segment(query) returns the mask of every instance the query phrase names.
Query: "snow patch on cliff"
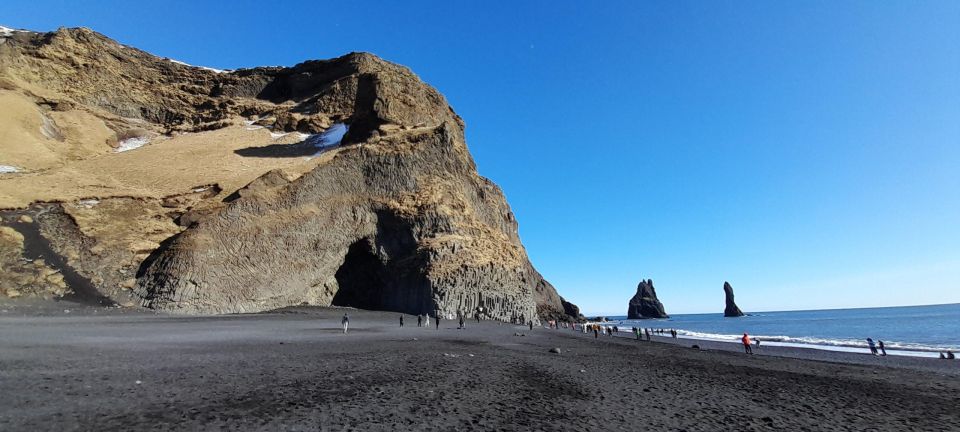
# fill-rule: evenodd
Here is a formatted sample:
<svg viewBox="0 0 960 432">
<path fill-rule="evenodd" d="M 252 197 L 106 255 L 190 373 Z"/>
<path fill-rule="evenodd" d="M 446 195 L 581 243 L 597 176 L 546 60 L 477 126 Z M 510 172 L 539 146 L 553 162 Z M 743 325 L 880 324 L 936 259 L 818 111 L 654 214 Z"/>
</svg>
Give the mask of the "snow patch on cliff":
<svg viewBox="0 0 960 432">
<path fill-rule="evenodd" d="M 202 66 L 197 66 L 189 64 L 184 62 L 169 58 L 165 59 L 176 64 L 188 67 L 197 68 L 210 71 L 216 73 L 225 73 L 230 71 L 228 70 L 224 70 L 218 69 Z"/>
<path fill-rule="evenodd" d="M 13 36 L 13 34 L 18 32 L 23 33 L 29 33 L 29 31 L 25 30 L 21 30 L 9 28 L 4 26 L 0 26 L 0 37 L 4 37 L 4 38 Z"/>
<path fill-rule="evenodd" d="M 309 159 L 317 156 L 329 149 L 340 145 L 344 136 L 349 129 L 348 126 L 342 123 L 336 123 L 322 133 L 312 135 L 300 134 L 302 138 L 302 142 L 314 146 L 318 152 L 306 159 Z"/>
<path fill-rule="evenodd" d="M 121 140 L 115 150 L 115 152 L 123 152 L 133 150 L 141 147 L 149 143 L 149 139 L 146 137 L 134 137 Z"/>
</svg>

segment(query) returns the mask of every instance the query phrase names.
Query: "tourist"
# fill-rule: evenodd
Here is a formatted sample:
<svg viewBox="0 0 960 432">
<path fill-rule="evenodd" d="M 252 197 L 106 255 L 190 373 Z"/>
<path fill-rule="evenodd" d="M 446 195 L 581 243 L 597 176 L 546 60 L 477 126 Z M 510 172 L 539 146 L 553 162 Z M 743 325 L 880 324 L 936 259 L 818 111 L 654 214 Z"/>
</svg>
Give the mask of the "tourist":
<svg viewBox="0 0 960 432">
<path fill-rule="evenodd" d="M 532 320 L 530 320 L 529 323 L 529 330 L 533 331 L 533 325 L 534 325 Z"/>
<path fill-rule="evenodd" d="M 464 319 L 462 315 L 460 315 L 459 320 L 459 325 L 458 329 L 464 329 L 465 327 Z"/>
<path fill-rule="evenodd" d="M 887 356 L 887 352 L 886 352 L 884 343 L 882 340 L 878 340 L 878 345 L 882 356 Z"/>
<path fill-rule="evenodd" d="M 422 314 L 418 314 L 417 319 L 418 317 L 418 319 L 417 323 L 418 327 L 422 327 Z"/>
<path fill-rule="evenodd" d="M 939 358 L 942 359 L 946 359 L 946 357 L 944 353 L 942 352 L 940 352 Z"/>
<path fill-rule="evenodd" d="M 647 341 L 651 341 L 651 332 L 649 328 L 646 328 L 644 329 Z"/>
<path fill-rule="evenodd" d="M 402 328 L 404 324 L 404 318 L 402 314 L 399 317 L 399 326 Z"/>
<path fill-rule="evenodd" d="M 436 330 L 439 330 L 440 322 L 441 318 L 439 312 L 435 318 Z"/>
<path fill-rule="evenodd" d="M 595 337 L 596 338 L 598 338 L 599 332 L 599 326 L 594 325 L 593 329 Z"/>
<path fill-rule="evenodd" d="M 677 338 L 677 331 L 675 329 L 671 329 L 670 331 L 671 333 L 671 337 L 675 339 Z"/>
<path fill-rule="evenodd" d="M 872 355 L 878 355 L 878 351 L 874 341 L 873 342 L 872 338 L 867 338 L 866 340 L 868 344 L 868 346 Z"/>
<path fill-rule="evenodd" d="M 751 341 L 748 334 L 747 335 L 746 331 L 741 339 L 743 346 L 744 344 L 745 353 L 753 355 L 751 344 Z"/>
<path fill-rule="evenodd" d="M 946 358 L 952 360 L 956 359 L 955 358 L 955 354 L 951 351 L 948 350 L 946 353 Z"/>
<path fill-rule="evenodd" d="M 341 322 L 343 329 L 343 333 L 346 334 L 348 330 L 349 322 L 349 318 L 347 313 L 346 312 L 342 318 Z"/>
<path fill-rule="evenodd" d="M 759 348 L 761 343 L 761 340 L 758 338 L 756 338 L 755 341 L 756 347 Z"/>
</svg>

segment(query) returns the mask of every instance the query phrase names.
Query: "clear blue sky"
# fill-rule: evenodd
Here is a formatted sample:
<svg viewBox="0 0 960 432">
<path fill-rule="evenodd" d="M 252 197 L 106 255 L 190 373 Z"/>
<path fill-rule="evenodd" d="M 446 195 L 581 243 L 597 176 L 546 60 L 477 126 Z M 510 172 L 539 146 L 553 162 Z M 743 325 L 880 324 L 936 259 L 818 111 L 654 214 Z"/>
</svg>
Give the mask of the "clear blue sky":
<svg viewBox="0 0 960 432">
<path fill-rule="evenodd" d="M 669 313 L 723 311 L 722 283 L 730 280 L 743 310 L 754 311 L 960 302 L 960 1 L 733 2 L 680 1 L 378 2 L 366 6 L 349 2 L 39 1 L 7 1 L 0 13 L 0 25 L 48 31 L 61 26 L 87 26 L 129 45 L 193 64 L 222 68 L 294 64 L 305 59 L 334 57 L 352 51 L 367 51 L 408 66 L 443 93 L 467 124 L 468 141 L 481 173 L 501 185 L 520 223 L 521 235 L 534 265 L 567 297 L 589 314 L 623 314 L 640 278 L 652 278 Z"/>
</svg>

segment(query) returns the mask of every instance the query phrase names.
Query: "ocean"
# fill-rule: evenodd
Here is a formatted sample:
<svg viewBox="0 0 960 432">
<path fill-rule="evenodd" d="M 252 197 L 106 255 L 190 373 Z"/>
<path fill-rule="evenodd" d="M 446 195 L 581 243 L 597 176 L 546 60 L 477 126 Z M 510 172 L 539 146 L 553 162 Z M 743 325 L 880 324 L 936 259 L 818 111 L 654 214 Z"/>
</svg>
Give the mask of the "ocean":
<svg viewBox="0 0 960 432">
<path fill-rule="evenodd" d="M 747 332 L 755 339 L 760 338 L 762 344 L 801 347 L 838 351 L 867 352 L 867 337 L 883 341 L 889 354 L 934 357 L 947 350 L 960 352 L 960 304 L 826 310 L 746 313 L 749 315 L 738 318 L 726 318 L 721 314 L 678 314 L 666 319 L 642 320 L 627 320 L 625 316 L 607 318 L 622 329 L 634 327 L 677 329 L 679 337 L 738 343 L 743 333 Z"/>
</svg>

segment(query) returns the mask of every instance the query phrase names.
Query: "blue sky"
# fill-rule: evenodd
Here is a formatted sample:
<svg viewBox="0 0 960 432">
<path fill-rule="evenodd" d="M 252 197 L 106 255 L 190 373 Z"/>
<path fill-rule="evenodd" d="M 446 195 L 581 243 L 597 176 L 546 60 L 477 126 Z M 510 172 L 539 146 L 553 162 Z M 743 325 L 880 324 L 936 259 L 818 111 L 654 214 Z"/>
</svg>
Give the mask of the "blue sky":
<svg viewBox="0 0 960 432">
<path fill-rule="evenodd" d="M 589 314 L 623 314 L 640 278 L 652 278 L 669 313 L 722 312 L 722 282 L 730 280 L 745 311 L 877 306 L 960 302 L 960 25 L 960 2 L 874 2 L 531 1 L 527 2 L 275 2 L 87 2 L 5 1 L 0 25 L 48 31 L 61 26 L 87 26 L 129 45 L 196 65 L 227 68 L 294 64 L 306 59 L 335 57 L 351 51 L 366 51 L 405 65 L 441 91 L 467 123 L 467 138 L 481 173 L 500 184 L 520 222 L 520 233 L 534 264 L 563 294 Z"/>
</svg>

